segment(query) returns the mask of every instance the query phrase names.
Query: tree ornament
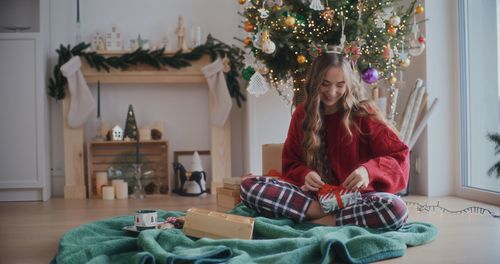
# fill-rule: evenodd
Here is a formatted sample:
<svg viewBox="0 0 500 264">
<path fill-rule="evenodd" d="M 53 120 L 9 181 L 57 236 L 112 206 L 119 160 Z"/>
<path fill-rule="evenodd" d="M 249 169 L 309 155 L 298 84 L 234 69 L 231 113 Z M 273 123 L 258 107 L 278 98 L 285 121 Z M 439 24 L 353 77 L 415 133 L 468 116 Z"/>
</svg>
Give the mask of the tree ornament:
<svg viewBox="0 0 500 264">
<path fill-rule="evenodd" d="M 269 39 L 269 33 L 267 30 L 263 30 L 265 31 L 262 31 L 260 39 L 262 51 L 266 53 L 267 54 L 271 54 L 275 51 L 276 47 L 275 43 Z"/>
<path fill-rule="evenodd" d="M 369 84 L 370 84 L 374 83 L 378 81 L 378 71 L 374 68 L 369 67 L 362 71 L 362 77 L 363 81 Z"/>
<path fill-rule="evenodd" d="M 254 30 L 254 26 L 251 22 L 247 21 L 244 24 L 244 30 L 247 32 L 253 32 Z"/>
<path fill-rule="evenodd" d="M 270 40 L 269 40 L 263 44 L 262 47 L 262 51 L 266 53 L 267 54 L 272 54 L 276 50 L 276 46 L 274 42 Z"/>
<path fill-rule="evenodd" d="M 425 43 L 421 43 L 414 39 L 411 39 L 409 43 L 408 53 L 412 56 L 416 57 L 417 56 L 421 55 L 425 49 Z"/>
<path fill-rule="evenodd" d="M 258 10 L 260 14 L 260 18 L 265 19 L 269 17 L 269 12 L 265 7 L 265 2 L 263 2 L 262 7 L 263 8 L 258 9 Z"/>
<path fill-rule="evenodd" d="M 321 0 L 311 0 L 311 4 L 310 2 L 309 8 L 310 8 L 316 11 L 320 11 L 324 10 L 324 7 L 322 3 L 321 4 Z"/>
<path fill-rule="evenodd" d="M 285 25 L 288 27 L 294 27 L 296 21 L 295 17 L 291 16 L 287 16 L 285 19 Z"/>
<path fill-rule="evenodd" d="M 377 29 L 383 29 L 387 26 L 386 25 L 381 15 L 379 14 L 375 17 L 374 21 Z"/>
<path fill-rule="evenodd" d="M 411 60 L 410 59 L 406 57 L 407 58 L 403 58 L 399 59 L 399 63 L 401 67 L 406 68 L 410 66 L 411 62 Z"/>
<path fill-rule="evenodd" d="M 333 24 L 334 14 L 335 12 L 330 7 L 326 7 L 326 9 L 322 12 L 322 16 L 325 21 L 326 21 L 329 26 L 332 26 Z"/>
<path fill-rule="evenodd" d="M 418 41 L 420 44 L 424 44 L 426 41 L 425 37 L 424 36 L 420 36 L 418 39 Z"/>
<path fill-rule="evenodd" d="M 389 34 L 394 37 L 397 35 L 397 28 L 391 25 L 390 27 L 389 25 L 388 32 Z"/>
<path fill-rule="evenodd" d="M 415 14 L 421 14 L 423 13 L 425 9 L 424 8 L 421 4 L 417 4 L 419 5 L 415 8 Z"/>
<path fill-rule="evenodd" d="M 307 62 L 307 60 L 305 56 L 303 55 L 297 55 L 297 59 L 296 57 L 298 63 L 301 64 L 303 64 Z"/>
<path fill-rule="evenodd" d="M 401 20 L 400 17 L 395 14 L 392 16 L 391 17 L 389 21 L 390 25 L 395 27 L 399 25 L 400 25 Z"/>
<path fill-rule="evenodd" d="M 314 58 L 318 57 L 322 52 L 322 51 L 321 47 L 317 46 L 313 44 L 311 44 L 308 50 L 309 55 Z"/>
<path fill-rule="evenodd" d="M 269 84 L 265 78 L 258 72 L 255 72 L 250 79 L 249 84 L 247 88 L 247 90 L 249 93 L 258 97 L 261 95 L 266 93 L 269 89 Z"/>
<path fill-rule="evenodd" d="M 273 12 L 277 12 L 276 13 L 280 11 L 281 10 L 281 6 L 277 5 L 274 5 L 272 8 Z"/>
<path fill-rule="evenodd" d="M 252 38 L 249 36 L 247 36 L 243 41 L 244 45 L 247 46 L 252 45 Z"/>
<path fill-rule="evenodd" d="M 265 75 L 269 73 L 269 68 L 265 66 L 262 67 L 258 69 L 259 70 L 257 71 L 263 75 Z"/>
<path fill-rule="evenodd" d="M 247 67 L 246 68 L 242 70 L 242 76 L 244 80 L 249 81 L 251 77 L 252 77 L 255 72 L 255 69 L 249 66 Z"/>
<path fill-rule="evenodd" d="M 362 54 L 361 49 L 356 42 L 352 42 L 348 50 L 348 52 L 350 55 L 350 59 L 355 62 L 360 58 L 361 54 Z"/>
<path fill-rule="evenodd" d="M 389 78 L 389 82 L 392 86 L 393 85 L 397 82 L 397 78 L 393 75 L 391 73 L 391 77 Z"/>
<path fill-rule="evenodd" d="M 390 43 L 388 43 L 384 50 L 383 55 L 384 59 L 388 61 L 393 59 L 394 53 L 392 49 L 391 48 Z"/>
<path fill-rule="evenodd" d="M 238 1 L 240 5 L 244 5 L 246 2 L 246 0 L 238 0 Z"/>
<path fill-rule="evenodd" d="M 382 8 L 383 14 L 383 20 L 387 20 L 390 19 L 390 18 L 394 12 L 394 7 L 390 5 L 389 5 L 387 6 L 386 6 Z"/>
</svg>

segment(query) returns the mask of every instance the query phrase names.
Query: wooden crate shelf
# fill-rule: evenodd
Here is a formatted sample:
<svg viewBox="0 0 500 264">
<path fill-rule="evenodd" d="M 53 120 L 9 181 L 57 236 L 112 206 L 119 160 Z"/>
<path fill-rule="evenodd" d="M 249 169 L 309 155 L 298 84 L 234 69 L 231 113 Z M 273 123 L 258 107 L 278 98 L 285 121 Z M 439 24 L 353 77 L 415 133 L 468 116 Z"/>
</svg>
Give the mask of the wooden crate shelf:
<svg viewBox="0 0 500 264">
<path fill-rule="evenodd" d="M 114 141 L 93 141 L 88 143 L 87 176 L 87 190 L 89 198 L 97 198 L 96 187 L 96 172 L 107 172 L 110 167 L 119 168 L 123 171 L 123 176 L 130 176 L 124 179 L 129 182 L 129 190 L 135 181 L 131 176 L 131 166 L 135 161 L 136 142 Z M 168 169 L 168 141 L 140 141 L 140 150 L 141 160 L 143 164 L 143 173 L 149 170 L 153 172 L 150 176 L 145 176 L 141 182 L 145 188 L 149 183 L 153 183 L 157 186 L 152 194 L 167 194 L 170 189 Z M 163 192 L 159 191 L 162 186 Z M 107 178 L 111 181 L 112 177 Z"/>
</svg>

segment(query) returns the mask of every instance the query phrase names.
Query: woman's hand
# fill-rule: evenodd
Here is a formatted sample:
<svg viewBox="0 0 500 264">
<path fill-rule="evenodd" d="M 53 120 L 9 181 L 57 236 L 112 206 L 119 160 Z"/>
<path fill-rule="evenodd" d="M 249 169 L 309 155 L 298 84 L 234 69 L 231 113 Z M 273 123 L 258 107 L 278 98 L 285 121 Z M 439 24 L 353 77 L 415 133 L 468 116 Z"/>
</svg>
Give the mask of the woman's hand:
<svg viewBox="0 0 500 264">
<path fill-rule="evenodd" d="M 366 168 L 362 166 L 360 166 L 349 175 L 343 183 L 342 185 L 345 189 L 350 190 L 354 190 L 363 189 L 367 187 L 369 183 L 369 177 L 368 172 Z"/>
<path fill-rule="evenodd" d="M 300 188 L 304 191 L 317 191 L 325 184 L 321 179 L 321 178 L 317 172 L 313 171 L 310 171 L 305 177 L 305 184 Z"/>
</svg>

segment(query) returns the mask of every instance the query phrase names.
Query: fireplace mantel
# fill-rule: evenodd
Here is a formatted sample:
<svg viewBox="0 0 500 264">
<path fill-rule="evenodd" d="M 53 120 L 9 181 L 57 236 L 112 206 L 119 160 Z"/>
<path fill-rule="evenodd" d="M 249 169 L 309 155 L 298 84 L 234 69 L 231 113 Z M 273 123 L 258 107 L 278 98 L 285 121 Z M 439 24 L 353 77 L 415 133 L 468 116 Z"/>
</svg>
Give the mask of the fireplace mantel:
<svg viewBox="0 0 500 264">
<path fill-rule="evenodd" d="M 112 69 L 108 73 L 104 70 L 99 71 L 88 66 L 83 58 L 82 60 L 82 70 L 87 83 L 94 84 L 99 80 L 103 84 L 109 83 L 118 84 L 130 83 L 141 84 L 207 84 L 206 80 L 201 70 L 202 67 L 210 63 L 210 59 L 207 55 L 198 61 L 193 62 L 191 66 L 187 68 L 177 69 L 166 67 L 159 70 L 146 65 L 140 65 L 132 67 L 124 71 Z M 68 92 L 63 102 L 63 121 L 65 177 L 64 197 L 71 199 L 86 199 L 86 190 L 84 170 L 84 138 L 83 127 L 74 129 L 69 127 L 67 123 L 67 116 L 69 108 L 70 96 Z M 211 126 L 211 144 L 212 180 L 211 189 L 213 194 L 216 190 L 216 188 L 222 186 L 222 178 L 231 177 L 231 125 L 229 119 L 223 127 Z M 106 56 L 114 56 L 124 54 L 119 52 L 100 53 Z M 209 108 L 212 108 L 213 101 L 210 97 L 206 99 L 209 100 Z"/>
</svg>

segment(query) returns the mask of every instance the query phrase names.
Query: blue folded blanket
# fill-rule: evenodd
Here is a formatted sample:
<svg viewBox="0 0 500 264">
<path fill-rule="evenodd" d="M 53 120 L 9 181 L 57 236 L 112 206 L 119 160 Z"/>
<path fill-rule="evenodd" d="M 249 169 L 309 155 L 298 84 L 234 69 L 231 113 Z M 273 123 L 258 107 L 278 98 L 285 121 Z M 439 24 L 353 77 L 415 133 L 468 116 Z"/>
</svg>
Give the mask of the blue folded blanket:
<svg viewBox="0 0 500 264">
<path fill-rule="evenodd" d="M 351 263 L 367 263 L 404 255 L 407 246 L 415 246 L 424 244 L 434 240 L 437 235 L 437 228 L 430 223 L 414 222 L 405 224 L 400 230 L 385 232 L 353 226 L 330 227 L 309 223 L 298 224 L 288 219 L 272 219 L 261 217 L 256 217 L 253 240 L 227 239 L 217 240 L 205 238 L 196 239 L 185 236 L 181 230 L 175 229 L 142 231 L 137 237 L 122 230 L 122 228 L 133 224 L 133 216 L 120 216 L 83 225 L 67 232 L 61 239 L 58 253 L 51 263 L 132 263 L 136 264 L 151 263 L 285 263 L 330 263 L 335 260 Z M 254 212 L 240 204 L 231 213 L 247 216 L 255 216 Z M 159 211 L 159 218 L 184 215 L 184 212 Z"/>
</svg>

